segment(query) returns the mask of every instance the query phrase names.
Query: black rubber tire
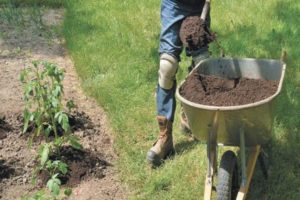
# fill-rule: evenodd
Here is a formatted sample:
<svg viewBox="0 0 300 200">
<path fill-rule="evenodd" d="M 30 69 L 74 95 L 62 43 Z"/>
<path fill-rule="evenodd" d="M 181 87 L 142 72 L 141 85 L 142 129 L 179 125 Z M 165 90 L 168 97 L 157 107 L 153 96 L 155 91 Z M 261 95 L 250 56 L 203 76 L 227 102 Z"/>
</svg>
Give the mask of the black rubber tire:
<svg viewBox="0 0 300 200">
<path fill-rule="evenodd" d="M 237 158 L 234 152 L 230 151 L 226 151 L 223 155 L 221 159 L 220 165 L 218 173 L 217 197 L 217 200 L 231 200 L 236 199 L 239 187 L 238 172 L 237 162 Z"/>
</svg>

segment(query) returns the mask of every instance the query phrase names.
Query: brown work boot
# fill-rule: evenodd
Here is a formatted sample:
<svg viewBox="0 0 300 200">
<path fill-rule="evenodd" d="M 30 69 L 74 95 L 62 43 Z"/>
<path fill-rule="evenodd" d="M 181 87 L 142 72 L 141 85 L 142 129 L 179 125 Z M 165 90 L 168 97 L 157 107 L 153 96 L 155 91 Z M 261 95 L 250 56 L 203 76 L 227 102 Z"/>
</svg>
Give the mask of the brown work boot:
<svg viewBox="0 0 300 200">
<path fill-rule="evenodd" d="M 167 118 L 163 116 L 157 116 L 157 119 L 159 126 L 160 131 L 158 140 L 154 143 L 153 147 L 148 151 L 147 155 L 147 159 L 150 164 L 154 167 L 156 167 L 162 164 L 163 159 L 165 159 L 173 153 L 174 153 L 174 150 L 172 136 L 172 122 L 167 120 Z"/>
</svg>

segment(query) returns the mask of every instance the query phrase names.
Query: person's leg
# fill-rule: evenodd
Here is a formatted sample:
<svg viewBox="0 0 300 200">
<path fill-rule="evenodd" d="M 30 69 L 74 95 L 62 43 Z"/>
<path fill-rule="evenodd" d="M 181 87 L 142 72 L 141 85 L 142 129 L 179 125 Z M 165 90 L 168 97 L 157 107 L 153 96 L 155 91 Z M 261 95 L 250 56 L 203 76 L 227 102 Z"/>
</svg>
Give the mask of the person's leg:
<svg viewBox="0 0 300 200">
<path fill-rule="evenodd" d="M 180 39 L 179 34 L 181 24 L 185 17 L 197 14 L 201 14 L 203 3 L 199 3 L 197 6 L 186 5 L 182 3 L 178 0 L 163 0 L 161 7 L 161 28 L 160 41 L 159 52 L 160 56 L 159 77 L 157 91 L 157 116 L 165 116 L 169 120 L 173 122 L 176 105 L 175 96 L 176 85 L 176 81 L 175 77 L 180 59 L 180 55 L 183 49 L 182 43 Z M 206 49 L 202 48 L 203 53 L 207 53 L 207 47 Z"/>
<path fill-rule="evenodd" d="M 193 8 L 184 6 L 176 1 L 172 0 L 163 0 L 161 7 L 161 20 L 160 49 L 159 47 L 160 59 L 159 74 L 156 99 L 157 107 L 157 119 L 160 131 L 158 139 L 151 149 L 147 152 L 147 159 L 152 165 L 156 166 L 161 164 L 161 160 L 167 157 L 174 150 L 172 136 L 172 124 L 174 120 L 174 116 L 176 105 L 175 93 L 176 87 L 176 81 L 175 77 L 178 67 L 178 63 L 180 59 L 180 54 L 182 51 L 182 42 L 180 41 L 179 32 L 182 20 L 187 16 L 191 15 Z"/>
</svg>

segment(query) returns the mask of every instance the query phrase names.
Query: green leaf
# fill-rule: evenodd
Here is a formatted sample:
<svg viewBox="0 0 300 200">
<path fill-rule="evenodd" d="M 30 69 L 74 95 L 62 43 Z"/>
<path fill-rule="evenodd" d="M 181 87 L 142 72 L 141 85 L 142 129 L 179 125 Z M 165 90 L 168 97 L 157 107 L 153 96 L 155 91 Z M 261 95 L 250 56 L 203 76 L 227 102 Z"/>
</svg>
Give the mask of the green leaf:
<svg viewBox="0 0 300 200">
<path fill-rule="evenodd" d="M 24 119 L 24 123 L 23 132 L 24 133 L 27 131 L 29 123 L 30 117 L 30 113 L 27 108 L 26 110 L 25 108 L 23 115 Z"/>
<path fill-rule="evenodd" d="M 69 121 L 68 117 L 64 112 L 62 115 L 62 120 L 61 124 L 63 129 L 64 129 L 65 132 L 68 132 L 70 127 L 69 125 Z"/>
<path fill-rule="evenodd" d="M 53 93 L 55 96 L 60 96 L 61 90 L 61 86 L 60 85 L 56 85 L 54 90 Z"/>
<path fill-rule="evenodd" d="M 56 112 L 54 118 L 57 119 L 58 119 L 59 116 L 61 112 L 57 112 L 57 114 Z"/>
<path fill-rule="evenodd" d="M 25 97 L 28 97 L 32 94 L 33 90 L 33 86 L 30 84 L 28 84 L 25 89 Z"/>
<path fill-rule="evenodd" d="M 51 102 L 52 106 L 56 108 L 58 105 L 58 100 L 56 98 L 52 98 L 52 101 Z"/>
<path fill-rule="evenodd" d="M 48 187 L 52 194 L 53 195 L 56 197 L 59 195 L 60 191 L 60 189 L 61 181 L 57 178 L 58 174 L 56 174 L 52 176 L 50 180 L 49 179 L 47 183 L 47 187 Z"/>
<path fill-rule="evenodd" d="M 53 187 L 54 181 L 55 180 L 49 179 L 47 183 L 47 186 L 50 190 L 51 192 Z"/>
<path fill-rule="evenodd" d="M 59 161 L 58 163 L 58 167 L 59 171 L 63 173 L 65 175 L 68 171 L 68 165 L 66 163 Z"/>
<path fill-rule="evenodd" d="M 46 168 L 51 170 L 53 167 L 53 163 L 55 163 L 50 160 L 49 159 L 46 163 Z M 42 167 L 42 169 L 43 169 L 43 168 Z"/>
<path fill-rule="evenodd" d="M 61 124 L 62 118 L 62 112 L 60 112 L 56 113 L 56 115 L 58 117 L 56 117 L 59 124 Z"/>
<path fill-rule="evenodd" d="M 36 69 L 40 63 L 39 61 L 33 61 L 32 64 L 33 64 Z"/>
<path fill-rule="evenodd" d="M 34 121 L 35 115 L 34 113 L 30 113 L 29 120 L 30 121 Z"/>
<path fill-rule="evenodd" d="M 73 100 L 68 100 L 70 101 L 67 101 L 66 105 L 69 110 L 73 109 L 75 106 L 75 104 Z"/>
<path fill-rule="evenodd" d="M 41 131 L 43 127 L 40 125 L 39 124 L 36 130 L 36 134 L 35 132 L 36 136 L 39 136 Z"/>
<path fill-rule="evenodd" d="M 47 137 L 48 137 L 52 130 L 52 126 L 49 124 L 48 124 L 46 129 L 44 130 Z"/>
<path fill-rule="evenodd" d="M 25 80 L 27 76 L 27 70 L 25 69 L 23 69 L 20 74 L 20 81 L 23 83 L 25 83 Z"/>
<path fill-rule="evenodd" d="M 27 195 L 21 199 L 24 200 L 44 200 L 44 191 L 42 190 L 40 190 L 36 192 L 33 196 L 34 197 L 30 197 Z"/>
<path fill-rule="evenodd" d="M 62 145 L 64 141 L 63 141 L 62 137 L 58 137 L 54 139 L 54 145 L 57 146 L 61 146 Z"/>
<path fill-rule="evenodd" d="M 72 189 L 71 188 L 67 188 L 64 190 L 64 194 L 67 196 L 70 196 L 72 193 Z"/>
<path fill-rule="evenodd" d="M 75 148 L 76 149 L 81 150 L 83 148 L 81 144 L 79 142 L 79 138 L 77 138 L 77 137 L 73 135 L 69 135 L 68 139 L 71 146 Z"/>
<path fill-rule="evenodd" d="M 44 166 L 48 159 L 50 150 L 50 145 L 48 144 L 44 144 L 46 145 L 43 145 L 41 156 L 41 165 Z"/>
</svg>

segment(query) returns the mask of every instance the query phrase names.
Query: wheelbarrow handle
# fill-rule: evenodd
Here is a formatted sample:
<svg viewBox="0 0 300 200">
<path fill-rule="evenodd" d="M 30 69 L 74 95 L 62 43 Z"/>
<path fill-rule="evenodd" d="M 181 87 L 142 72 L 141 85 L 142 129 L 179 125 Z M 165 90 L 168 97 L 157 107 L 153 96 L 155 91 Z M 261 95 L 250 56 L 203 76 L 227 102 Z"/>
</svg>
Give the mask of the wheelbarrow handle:
<svg viewBox="0 0 300 200">
<path fill-rule="evenodd" d="M 206 0 L 201 14 L 201 18 L 204 22 L 207 16 L 207 14 L 210 8 L 210 0 Z"/>
</svg>

